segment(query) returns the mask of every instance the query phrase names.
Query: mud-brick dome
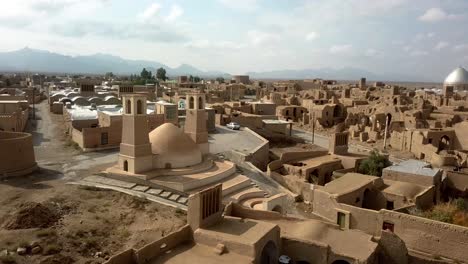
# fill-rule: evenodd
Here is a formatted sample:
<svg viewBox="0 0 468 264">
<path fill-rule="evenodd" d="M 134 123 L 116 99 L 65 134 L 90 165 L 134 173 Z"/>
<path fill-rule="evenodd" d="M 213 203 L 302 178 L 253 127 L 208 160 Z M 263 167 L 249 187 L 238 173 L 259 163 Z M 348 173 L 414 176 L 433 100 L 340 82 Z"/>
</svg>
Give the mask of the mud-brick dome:
<svg viewBox="0 0 468 264">
<path fill-rule="evenodd" d="M 182 168 L 198 164 L 202 162 L 202 154 L 196 143 L 178 127 L 171 123 L 165 123 L 150 132 L 149 137 L 152 148 L 152 152 L 155 156 L 153 166 L 156 168 Z"/>
</svg>

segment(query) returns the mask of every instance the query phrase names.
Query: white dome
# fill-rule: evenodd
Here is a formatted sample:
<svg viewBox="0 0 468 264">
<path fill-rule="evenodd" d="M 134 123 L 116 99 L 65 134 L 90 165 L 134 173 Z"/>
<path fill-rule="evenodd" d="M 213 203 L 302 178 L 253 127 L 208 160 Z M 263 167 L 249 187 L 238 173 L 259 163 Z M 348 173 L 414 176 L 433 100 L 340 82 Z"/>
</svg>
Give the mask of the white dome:
<svg viewBox="0 0 468 264">
<path fill-rule="evenodd" d="M 464 68 L 460 67 L 458 67 L 458 68 L 451 72 L 447 77 L 444 82 L 444 84 L 457 85 L 464 84 L 468 84 L 468 73 Z"/>
</svg>

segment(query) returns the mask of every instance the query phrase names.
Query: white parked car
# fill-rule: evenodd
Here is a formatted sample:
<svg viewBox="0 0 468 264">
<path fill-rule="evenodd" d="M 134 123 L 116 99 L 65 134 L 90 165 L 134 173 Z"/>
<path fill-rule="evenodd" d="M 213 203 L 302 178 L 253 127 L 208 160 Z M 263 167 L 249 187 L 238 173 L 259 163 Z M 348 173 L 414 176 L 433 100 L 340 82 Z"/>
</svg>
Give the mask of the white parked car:
<svg viewBox="0 0 468 264">
<path fill-rule="evenodd" d="M 239 130 L 240 129 L 240 125 L 239 124 L 234 122 L 231 122 L 226 125 L 229 129 L 235 130 Z"/>
</svg>

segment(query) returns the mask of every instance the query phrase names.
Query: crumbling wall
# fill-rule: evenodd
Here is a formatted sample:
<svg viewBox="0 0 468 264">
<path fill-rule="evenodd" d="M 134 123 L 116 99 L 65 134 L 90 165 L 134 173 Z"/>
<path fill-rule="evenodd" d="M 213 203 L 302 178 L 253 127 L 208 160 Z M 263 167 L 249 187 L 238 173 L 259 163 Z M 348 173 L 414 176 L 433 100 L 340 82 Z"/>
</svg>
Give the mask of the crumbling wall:
<svg viewBox="0 0 468 264">
<path fill-rule="evenodd" d="M 425 252 L 429 252 L 435 257 L 440 256 L 462 261 L 466 261 L 468 258 L 468 228 L 436 221 L 428 219 L 410 215 L 387 210 L 381 210 L 380 213 L 382 221 L 389 222 L 394 224 L 394 233 L 404 240 L 408 248 L 411 249 Z"/>
<path fill-rule="evenodd" d="M 451 188 L 459 191 L 464 192 L 468 191 L 468 174 L 457 172 L 447 171 L 447 182 L 446 180 L 447 185 Z"/>
<path fill-rule="evenodd" d="M 434 202 L 434 198 L 436 194 L 435 186 L 431 186 L 431 187 L 426 188 L 426 190 L 415 197 L 415 203 L 417 207 L 417 208 L 426 209 L 427 209 L 433 206 Z"/>
<path fill-rule="evenodd" d="M 135 250 L 133 249 L 128 249 L 116 255 L 112 256 L 109 260 L 104 263 L 106 264 L 138 264 L 136 261 L 135 255 L 134 254 Z"/>
<path fill-rule="evenodd" d="M 191 229 L 189 225 L 186 225 L 178 230 L 166 236 L 143 247 L 135 252 L 135 258 L 139 264 L 147 263 L 158 256 L 184 242 L 191 240 Z"/>
</svg>

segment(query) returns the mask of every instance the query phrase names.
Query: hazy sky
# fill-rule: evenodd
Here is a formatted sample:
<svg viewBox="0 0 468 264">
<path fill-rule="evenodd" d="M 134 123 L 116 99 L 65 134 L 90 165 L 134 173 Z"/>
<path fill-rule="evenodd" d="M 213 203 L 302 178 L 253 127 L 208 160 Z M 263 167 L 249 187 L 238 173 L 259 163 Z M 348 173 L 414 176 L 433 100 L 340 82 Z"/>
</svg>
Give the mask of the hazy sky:
<svg viewBox="0 0 468 264">
<path fill-rule="evenodd" d="M 131 59 L 154 60 L 172 66 L 187 63 L 206 70 L 220 70 L 235 74 L 250 71 L 262 71 L 286 69 L 359 67 L 377 73 L 412 73 L 427 76 L 444 76 L 459 65 L 468 66 L 468 0 L 254 0 L 54 0 L 0 0 L 2 9 L 0 13 L 0 51 L 10 51 L 27 46 L 70 55 L 102 53 L 112 54 Z"/>
</svg>

